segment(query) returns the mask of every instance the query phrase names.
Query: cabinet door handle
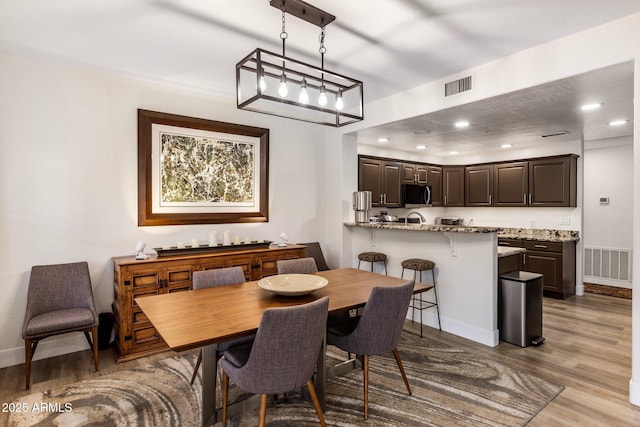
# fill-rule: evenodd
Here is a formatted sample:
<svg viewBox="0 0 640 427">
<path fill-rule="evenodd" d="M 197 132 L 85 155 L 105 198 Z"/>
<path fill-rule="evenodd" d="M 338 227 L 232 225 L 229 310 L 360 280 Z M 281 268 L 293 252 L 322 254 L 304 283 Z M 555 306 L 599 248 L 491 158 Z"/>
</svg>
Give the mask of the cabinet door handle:
<svg viewBox="0 0 640 427">
<path fill-rule="evenodd" d="M 444 198 L 444 205 L 447 205 L 447 196 L 445 193 Z"/>
<path fill-rule="evenodd" d="M 383 196 L 382 192 L 379 196 L 379 203 L 382 204 L 383 204 Z"/>
<path fill-rule="evenodd" d="M 492 205 L 492 195 L 489 195 L 489 205 Z"/>
<path fill-rule="evenodd" d="M 523 194 L 523 204 L 525 204 L 526 206 L 527 202 L 527 194 L 525 194 L 527 193 Z"/>
<path fill-rule="evenodd" d="M 537 248 L 541 248 L 546 249 L 549 247 L 546 245 L 535 244 L 534 247 Z"/>
<path fill-rule="evenodd" d="M 523 254 L 523 265 L 526 264 L 526 254 Z"/>
<path fill-rule="evenodd" d="M 532 203 L 532 196 L 530 192 L 529 194 L 529 205 L 533 204 Z"/>
</svg>

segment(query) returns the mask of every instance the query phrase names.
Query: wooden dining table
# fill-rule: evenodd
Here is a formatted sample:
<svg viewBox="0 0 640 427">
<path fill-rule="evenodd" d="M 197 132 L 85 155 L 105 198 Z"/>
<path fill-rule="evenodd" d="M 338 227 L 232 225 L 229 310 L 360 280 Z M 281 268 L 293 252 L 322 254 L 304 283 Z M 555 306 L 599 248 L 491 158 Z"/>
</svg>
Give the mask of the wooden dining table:
<svg viewBox="0 0 640 427">
<path fill-rule="evenodd" d="M 256 333 L 265 309 L 304 304 L 325 296 L 329 297 L 329 314 L 355 309 L 365 305 L 373 288 L 379 286 L 398 286 L 408 280 L 352 268 L 344 268 L 314 273 L 329 280 L 327 286 L 310 294 L 301 296 L 280 296 L 260 287 L 257 280 L 240 284 L 135 298 L 137 304 L 170 348 L 179 352 L 203 347 L 202 372 L 202 426 L 216 423 L 216 382 L 218 362 L 216 356 L 217 344 L 233 338 Z M 326 342 L 319 356 L 315 384 L 318 398 L 324 411 L 326 399 L 326 371 L 325 360 Z M 417 283 L 413 293 L 419 293 L 430 289 L 433 285 Z"/>
</svg>

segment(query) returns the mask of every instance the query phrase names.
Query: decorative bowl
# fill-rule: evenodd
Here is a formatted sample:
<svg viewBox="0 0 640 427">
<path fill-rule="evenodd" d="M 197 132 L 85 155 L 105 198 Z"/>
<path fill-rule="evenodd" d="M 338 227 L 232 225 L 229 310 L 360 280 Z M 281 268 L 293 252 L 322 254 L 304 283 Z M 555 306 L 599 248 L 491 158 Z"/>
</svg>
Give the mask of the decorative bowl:
<svg viewBox="0 0 640 427">
<path fill-rule="evenodd" d="M 327 279 L 316 275 L 308 274 L 281 274 L 279 275 L 269 276 L 259 280 L 258 285 L 262 288 L 282 296 L 297 296 L 306 295 L 322 288 L 329 284 Z"/>
</svg>

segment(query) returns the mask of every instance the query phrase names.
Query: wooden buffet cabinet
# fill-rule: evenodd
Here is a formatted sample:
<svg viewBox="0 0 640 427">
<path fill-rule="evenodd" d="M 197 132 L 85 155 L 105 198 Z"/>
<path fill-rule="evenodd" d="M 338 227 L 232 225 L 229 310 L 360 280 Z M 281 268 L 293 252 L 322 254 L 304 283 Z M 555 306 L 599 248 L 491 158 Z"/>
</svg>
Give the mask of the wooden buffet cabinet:
<svg viewBox="0 0 640 427">
<path fill-rule="evenodd" d="M 277 273 L 276 265 L 278 260 L 301 258 L 305 256 L 305 246 L 290 245 L 286 247 L 267 247 L 248 249 L 235 249 L 208 253 L 188 254 L 178 256 L 156 257 L 146 260 L 136 260 L 134 256 L 114 257 L 114 294 L 113 311 L 115 319 L 115 341 L 114 346 L 117 362 L 126 361 L 167 350 L 167 346 L 135 302 L 134 298 L 144 296 L 191 290 L 193 271 L 238 266 L 242 267 L 247 281 L 260 279 Z"/>
</svg>

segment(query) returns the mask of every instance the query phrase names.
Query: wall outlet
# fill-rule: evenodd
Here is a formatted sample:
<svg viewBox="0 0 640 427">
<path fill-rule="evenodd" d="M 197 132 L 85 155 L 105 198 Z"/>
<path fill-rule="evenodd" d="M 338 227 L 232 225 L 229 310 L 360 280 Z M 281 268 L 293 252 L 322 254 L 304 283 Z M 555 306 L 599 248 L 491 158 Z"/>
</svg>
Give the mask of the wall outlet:
<svg viewBox="0 0 640 427">
<path fill-rule="evenodd" d="M 562 218 L 560 222 L 560 225 L 564 225 L 566 226 L 570 225 L 570 217 L 564 217 L 566 218 Z"/>
</svg>

